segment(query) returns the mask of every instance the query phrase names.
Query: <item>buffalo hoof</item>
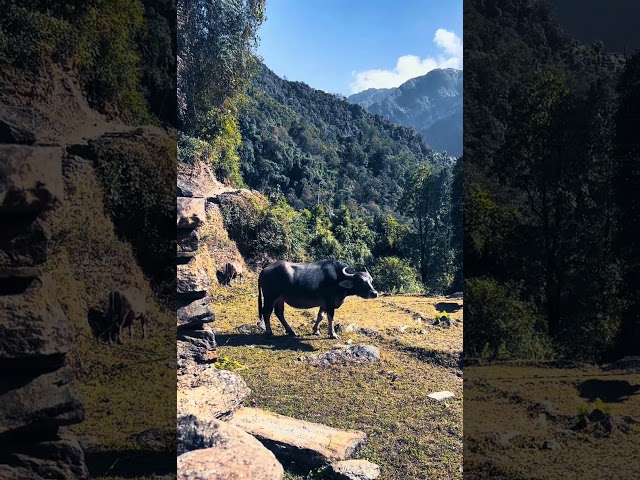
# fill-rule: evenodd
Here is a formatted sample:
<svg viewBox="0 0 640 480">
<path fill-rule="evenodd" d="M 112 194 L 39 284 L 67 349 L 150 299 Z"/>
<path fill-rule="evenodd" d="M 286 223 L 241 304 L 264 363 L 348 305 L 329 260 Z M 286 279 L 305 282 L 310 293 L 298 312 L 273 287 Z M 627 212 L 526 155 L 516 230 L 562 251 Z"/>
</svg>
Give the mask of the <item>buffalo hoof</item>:
<svg viewBox="0 0 640 480">
<path fill-rule="evenodd" d="M 264 333 L 266 337 L 273 337 L 273 332 L 269 331 L 265 331 L 265 333 Z"/>
<path fill-rule="evenodd" d="M 287 335 L 294 337 L 297 337 L 297 335 L 294 331 L 290 331 L 286 333 L 288 334 Z"/>
<path fill-rule="evenodd" d="M 314 331 L 313 330 L 312 335 L 316 336 L 320 336 L 321 335 L 320 331 Z"/>
<path fill-rule="evenodd" d="M 335 333 L 331 334 L 329 336 L 330 339 L 337 339 L 341 338 Z"/>
</svg>

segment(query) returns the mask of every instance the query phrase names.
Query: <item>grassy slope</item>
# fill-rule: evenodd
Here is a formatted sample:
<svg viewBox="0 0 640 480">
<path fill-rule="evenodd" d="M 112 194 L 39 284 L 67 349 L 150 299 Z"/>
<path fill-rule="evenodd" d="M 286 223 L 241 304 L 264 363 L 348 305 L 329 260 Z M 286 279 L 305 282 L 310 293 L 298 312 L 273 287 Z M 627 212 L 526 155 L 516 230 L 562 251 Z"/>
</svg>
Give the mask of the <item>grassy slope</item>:
<svg viewBox="0 0 640 480">
<path fill-rule="evenodd" d="M 627 375 L 604 371 L 594 367 L 566 369 L 537 366 L 490 366 L 486 367 L 469 367 L 466 372 L 465 397 L 474 404 L 473 410 L 465 413 L 465 461 L 468 471 L 489 473 L 495 478 L 537 479 L 552 478 L 596 479 L 605 478 L 640 478 L 640 468 L 630 459 L 637 457 L 640 429 L 636 424 L 628 434 L 615 429 L 611 436 L 598 437 L 592 433 L 570 431 L 585 403 L 592 405 L 588 399 L 580 398 L 577 386 L 590 379 L 605 381 L 625 381 L 633 385 L 640 385 L 640 375 Z M 606 403 L 614 416 L 631 416 L 640 419 L 640 395 L 636 394 Z M 555 418 L 548 418 L 545 425 L 535 421 L 537 416 L 536 403 L 549 402 L 557 413 Z M 510 432 L 521 433 L 507 446 L 501 446 L 499 436 Z M 555 451 L 540 448 L 546 440 L 553 440 L 560 445 Z M 601 470 L 604 464 L 612 476 L 608 476 Z M 600 395 L 605 399 L 605 389 Z M 630 475 L 630 469 L 635 469 L 635 473 Z"/>
<path fill-rule="evenodd" d="M 316 312 L 286 308 L 285 316 L 301 338 L 288 339 L 276 318 L 271 317 L 276 338 L 268 340 L 261 335 L 241 335 L 235 329 L 238 325 L 257 322 L 256 277 L 250 277 L 247 282 L 227 290 L 217 289 L 215 310 L 219 356 L 240 362 L 248 368 L 239 371 L 253 391 L 252 397 L 245 403 L 297 418 L 341 428 L 361 429 L 369 435 L 368 445 L 356 456 L 380 464 L 384 479 L 435 478 L 461 478 L 460 467 L 462 463 L 462 379 L 460 370 L 440 365 L 438 359 L 462 351 L 462 327 L 426 327 L 398 307 L 390 306 L 390 302 L 433 317 L 435 299 L 420 297 L 383 297 L 378 300 L 348 299 L 336 314 L 336 322 L 380 329 L 382 335 L 378 338 L 369 338 L 345 333 L 340 340 L 328 340 L 326 319 L 321 326 L 322 337 L 310 335 Z M 314 352 L 323 352 L 351 338 L 354 343 L 372 343 L 380 348 L 383 359 L 381 364 L 321 368 L 293 362 L 299 357 Z M 429 393 L 442 390 L 454 391 L 456 398 L 436 403 L 425 396 Z M 422 348 L 424 360 L 405 349 L 409 346 Z M 416 333 L 397 333 L 394 328 L 405 325 L 412 327 Z M 288 472 L 286 479 L 305 479 L 305 474 Z M 398 381 L 391 381 L 392 372 L 399 376 Z M 452 318 L 462 318 L 461 310 Z M 427 334 L 417 333 L 424 328 Z"/>
<path fill-rule="evenodd" d="M 88 162 L 81 162 L 73 169 L 67 169 L 66 200 L 50 213 L 46 221 L 52 234 L 47 274 L 52 280 L 52 297 L 58 298 L 76 333 L 76 340 L 68 361 L 76 370 L 75 387 L 85 408 L 85 422 L 72 427 L 78 434 L 92 437 L 92 445 L 86 453 L 93 478 L 117 478 L 117 472 L 130 459 L 142 454 L 144 449 L 128 437 L 151 428 L 175 430 L 176 395 L 167 396 L 165 392 L 175 390 L 176 372 L 167 362 L 175 362 L 175 314 L 161 309 L 154 300 L 148 282 L 137 265 L 131 246 L 117 238 L 112 221 L 105 214 L 101 191 L 94 173 Z M 135 330 L 133 343 L 125 338 L 123 347 L 111 347 L 93 340 L 86 316 L 89 307 L 104 306 L 109 291 L 124 283 L 136 286 L 152 299 L 148 305 L 152 323 L 149 328 L 150 339 L 143 341 L 139 329 Z M 140 474 L 153 471 L 157 467 L 138 460 Z M 165 448 L 173 449 L 176 441 L 172 437 Z M 104 476 L 111 465 L 110 475 Z M 151 452 L 144 452 L 148 458 Z"/>
</svg>

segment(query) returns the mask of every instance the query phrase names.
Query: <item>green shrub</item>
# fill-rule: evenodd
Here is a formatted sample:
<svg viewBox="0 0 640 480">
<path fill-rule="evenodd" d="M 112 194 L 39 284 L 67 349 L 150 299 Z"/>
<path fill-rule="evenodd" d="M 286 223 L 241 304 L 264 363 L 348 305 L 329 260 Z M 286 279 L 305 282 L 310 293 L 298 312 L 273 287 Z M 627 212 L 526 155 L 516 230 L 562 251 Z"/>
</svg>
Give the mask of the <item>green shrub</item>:
<svg viewBox="0 0 640 480">
<path fill-rule="evenodd" d="M 550 347 L 535 329 L 537 318 L 531 306 L 518 298 L 511 289 L 492 280 L 475 278 L 467 281 L 465 291 L 465 315 L 468 320 L 465 324 L 464 335 L 465 350 L 471 358 L 479 356 L 487 360 L 528 359 L 545 359 L 551 355 Z"/>
<path fill-rule="evenodd" d="M 66 20 L 52 16 L 42 11 L 17 5 L 15 1 L 1 0 L 0 5 L 1 12 L 0 19 L 0 65 L 9 65 L 21 69 L 36 70 L 42 66 L 48 61 L 65 61 L 71 53 L 73 44 L 74 32 L 72 25 Z"/>
<path fill-rule="evenodd" d="M 374 286 L 381 291 L 404 293 L 421 293 L 423 288 L 416 271 L 407 261 L 396 257 L 384 257 L 377 260 L 372 267 L 372 272 Z"/>
</svg>

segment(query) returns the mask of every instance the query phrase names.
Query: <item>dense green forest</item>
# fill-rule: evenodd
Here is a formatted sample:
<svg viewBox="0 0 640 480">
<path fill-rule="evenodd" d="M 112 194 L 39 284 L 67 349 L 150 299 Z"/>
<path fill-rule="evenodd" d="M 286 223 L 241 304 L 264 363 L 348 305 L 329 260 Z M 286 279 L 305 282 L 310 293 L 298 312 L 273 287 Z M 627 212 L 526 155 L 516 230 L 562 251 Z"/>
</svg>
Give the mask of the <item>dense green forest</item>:
<svg viewBox="0 0 640 480">
<path fill-rule="evenodd" d="M 210 161 L 218 179 L 230 185 L 251 187 L 265 195 L 267 200 L 223 202 L 222 208 L 227 228 L 246 258 L 268 257 L 295 260 L 311 260 L 327 257 L 339 258 L 358 266 L 367 266 L 375 276 L 378 288 L 385 290 L 442 292 L 461 289 L 461 194 L 454 195 L 461 181 L 460 161 L 434 152 L 414 130 L 392 124 L 341 97 L 316 90 L 303 83 L 280 79 L 255 58 L 256 32 L 264 17 L 264 4 L 260 2 L 178 2 L 179 35 L 178 82 L 179 122 L 178 157 L 180 162 Z M 197 3 L 207 8 L 195 9 Z"/>
<path fill-rule="evenodd" d="M 3 67 L 3 76 L 10 75 L 13 69 L 28 75 L 40 75 L 50 66 L 55 65 L 72 70 L 79 80 L 91 106 L 112 118 L 130 123 L 154 122 L 174 126 L 176 115 L 176 89 L 175 64 L 176 44 L 175 0 L 122 0 L 110 1 L 98 0 L 65 2 L 33 1 L 26 4 L 9 0 L 0 0 L 0 63 Z"/>
<path fill-rule="evenodd" d="M 638 124 L 638 70 L 639 54 L 625 60 L 621 55 L 606 53 L 601 42 L 587 46 L 570 39 L 555 22 L 552 9 L 544 2 L 529 0 L 499 2 L 465 1 L 465 93 L 464 256 L 467 315 L 464 329 L 466 354 L 491 359 L 556 357 L 591 360 L 598 360 L 639 351 L 640 341 L 638 322 L 638 297 L 637 252 L 623 247 L 636 239 L 637 200 L 632 199 L 631 186 L 638 181 L 638 139 L 628 134 Z"/>
</svg>

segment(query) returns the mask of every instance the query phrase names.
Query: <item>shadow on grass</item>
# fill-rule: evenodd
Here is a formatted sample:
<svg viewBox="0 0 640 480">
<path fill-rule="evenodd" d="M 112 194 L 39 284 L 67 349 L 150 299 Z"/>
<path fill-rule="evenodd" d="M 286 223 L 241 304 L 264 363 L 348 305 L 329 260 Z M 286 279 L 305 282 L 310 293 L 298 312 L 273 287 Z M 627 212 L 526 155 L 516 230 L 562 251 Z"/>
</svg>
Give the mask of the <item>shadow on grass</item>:
<svg viewBox="0 0 640 480">
<path fill-rule="evenodd" d="M 85 459 L 91 478 L 110 476 L 111 477 L 136 478 L 146 476 L 176 474 L 177 469 L 176 464 L 175 451 L 127 450 L 119 451 L 104 451 L 96 452 L 88 451 L 85 455 Z"/>
<path fill-rule="evenodd" d="M 414 356 L 419 360 L 436 366 L 461 370 L 463 370 L 464 361 L 462 352 L 448 352 L 437 350 L 433 350 L 421 347 L 409 346 L 403 346 L 399 349 L 406 352 Z"/>
<path fill-rule="evenodd" d="M 223 347 L 257 346 L 268 347 L 275 350 L 310 351 L 315 351 L 314 347 L 303 342 L 301 338 L 297 337 L 292 337 L 284 335 L 280 336 L 276 335 L 272 337 L 267 337 L 261 333 L 259 334 L 220 334 L 216 335 L 216 342 L 218 346 Z"/>
<path fill-rule="evenodd" d="M 447 313 L 454 313 L 461 309 L 462 307 L 463 306 L 456 302 L 439 302 L 435 304 L 435 306 L 436 310 L 441 312 L 443 311 Z"/>
<path fill-rule="evenodd" d="M 631 385 L 628 381 L 620 380 L 610 380 L 590 379 L 580 383 L 577 387 L 579 392 L 579 396 L 593 401 L 598 398 L 607 403 L 620 403 L 628 400 L 629 396 L 640 393 L 640 385 Z"/>
</svg>

